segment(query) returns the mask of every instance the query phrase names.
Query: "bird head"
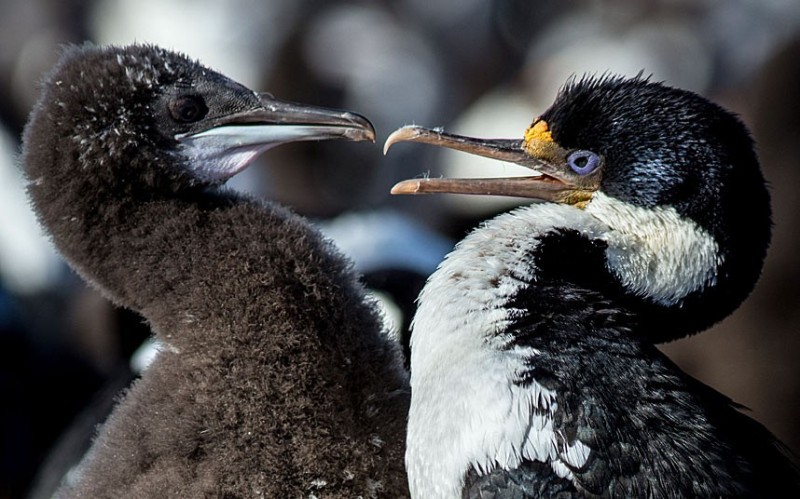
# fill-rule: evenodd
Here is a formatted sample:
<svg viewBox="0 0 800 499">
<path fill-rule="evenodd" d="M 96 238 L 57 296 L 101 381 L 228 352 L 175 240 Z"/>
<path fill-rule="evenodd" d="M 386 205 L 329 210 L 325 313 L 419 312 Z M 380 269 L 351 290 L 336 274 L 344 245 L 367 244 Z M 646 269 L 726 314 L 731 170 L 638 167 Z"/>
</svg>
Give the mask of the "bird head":
<svg viewBox="0 0 800 499">
<path fill-rule="evenodd" d="M 599 221 L 607 228 L 602 236 L 597 236 L 592 247 L 603 247 L 605 266 L 626 301 L 650 311 L 652 337 L 657 340 L 673 339 L 702 329 L 728 315 L 750 292 L 759 276 L 771 234 L 769 197 L 748 130 L 737 117 L 697 94 L 644 79 L 608 77 L 573 79 L 562 88 L 551 107 L 535 119 L 520 139 L 477 139 L 414 126 L 399 129 L 386 140 L 385 151 L 397 142 L 408 141 L 432 144 L 530 167 L 535 173 L 529 177 L 470 179 L 425 178 L 400 182 L 392 189 L 394 194 L 451 193 L 515 196 L 571 206 L 582 215 Z M 558 230 L 570 230 L 569 222 Z"/>
<path fill-rule="evenodd" d="M 34 161 L 26 161 L 29 179 L 42 181 L 75 177 L 75 169 L 89 170 L 95 190 L 135 189 L 144 192 L 172 191 L 219 184 L 246 167 L 260 153 L 276 145 L 294 141 L 331 139 L 374 140 L 374 130 L 368 120 L 354 113 L 280 101 L 269 94 L 255 92 L 183 55 L 149 45 L 135 45 L 123 47 L 99 47 L 86 45 L 67 48 L 60 61 L 44 81 L 42 92 L 25 133 L 26 153 Z"/>
</svg>

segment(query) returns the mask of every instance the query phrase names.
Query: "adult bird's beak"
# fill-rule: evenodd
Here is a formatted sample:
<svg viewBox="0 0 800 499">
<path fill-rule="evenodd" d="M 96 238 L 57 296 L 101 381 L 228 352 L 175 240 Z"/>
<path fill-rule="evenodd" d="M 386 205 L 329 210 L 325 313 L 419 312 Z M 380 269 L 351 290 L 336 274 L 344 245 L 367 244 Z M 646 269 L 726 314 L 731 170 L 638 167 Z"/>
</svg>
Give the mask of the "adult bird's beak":
<svg viewBox="0 0 800 499">
<path fill-rule="evenodd" d="M 484 139 L 461 136 L 416 126 L 409 126 L 398 129 L 387 138 L 384 147 L 384 155 L 393 144 L 400 142 L 419 142 L 448 148 L 524 166 L 534 170 L 533 176 L 502 178 L 476 178 L 464 179 L 442 178 L 426 178 L 401 181 L 392 188 L 391 194 L 457 193 L 462 194 L 514 196 L 583 206 L 599 186 L 599 176 L 583 177 L 574 175 L 566 163 L 568 151 L 554 142 L 543 121 L 539 121 L 527 130 L 524 139 Z"/>
<path fill-rule="evenodd" d="M 199 175 L 211 181 L 225 180 L 242 170 L 260 154 L 271 148 L 281 144 L 300 141 L 343 139 L 354 141 L 375 141 L 375 131 L 368 119 L 356 113 L 279 100 L 267 93 L 259 94 L 260 106 L 241 112 L 221 116 L 202 124 L 204 129 L 175 136 L 182 152 Z"/>
</svg>

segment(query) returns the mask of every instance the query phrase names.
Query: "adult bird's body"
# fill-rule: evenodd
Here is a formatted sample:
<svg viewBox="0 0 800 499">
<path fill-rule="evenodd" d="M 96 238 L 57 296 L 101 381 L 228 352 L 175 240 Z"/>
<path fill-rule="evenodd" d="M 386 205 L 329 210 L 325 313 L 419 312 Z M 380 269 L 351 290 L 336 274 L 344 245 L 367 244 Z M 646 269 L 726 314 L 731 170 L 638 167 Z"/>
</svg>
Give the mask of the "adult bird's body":
<svg viewBox="0 0 800 499">
<path fill-rule="evenodd" d="M 359 115 L 281 102 L 266 94 L 257 94 L 181 55 L 150 46 L 69 48 L 43 85 L 42 95 L 25 130 L 23 159 L 30 198 L 40 220 L 73 269 L 115 302 L 145 316 L 163 347 L 153 363 L 126 394 L 102 428 L 87 458 L 58 495 L 62 497 L 369 497 L 406 495 L 402 462 L 408 391 L 398 349 L 380 331 L 381 322 L 347 260 L 307 222 L 283 208 L 229 191 L 220 185 L 267 148 L 287 141 L 338 138 L 361 140 L 375 137 L 371 125 Z"/>
<path fill-rule="evenodd" d="M 387 140 L 386 148 L 399 141 L 423 142 L 521 164 L 539 171 L 537 176 L 508 179 L 425 179 L 401 182 L 392 191 L 400 194 L 438 192 L 513 195 L 549 201 L 520 208 L 489 221 L 462 240 L 429 280 L 420 296 L 411 339 L 411 400 L 406 461 L 412 498 L 645 497 L 771 497 L 799 490 L 798 472 L 769 431 L 739 412 L 733 402 L 685 374 L 654 347 L 654 343 L 691 334 L 727 316 L 750 292 L 761 270 L 770 234 L 769 198 L 748 131 L 736 117 L 695 94 L 644 80 L 609 78 L 575 80 L 565 86 L 552 106 L 532 123 L 522 140 L 481 140 L 415 127 L 401 128 Z"/>
</svg>

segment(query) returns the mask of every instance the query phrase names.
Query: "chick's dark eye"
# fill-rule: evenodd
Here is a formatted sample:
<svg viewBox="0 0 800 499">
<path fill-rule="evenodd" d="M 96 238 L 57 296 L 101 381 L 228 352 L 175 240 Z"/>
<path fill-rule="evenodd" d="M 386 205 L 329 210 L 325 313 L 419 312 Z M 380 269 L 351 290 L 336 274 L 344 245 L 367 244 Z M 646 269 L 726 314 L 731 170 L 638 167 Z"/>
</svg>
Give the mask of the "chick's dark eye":
<svg viewBox="0 0 800 499">
<path fill-rule="evenodd" d="M 208 109 L 202 98 L 198 96 L 180 96 L 173 99 L 169 103 L 169 110 L 172 117 L 175 121 L 182 123 L 192 123 L 200 120 L 207 114 Z"/>
<path fill-rule="evenodd" d="M 601 159 L 599 155 L 593 152 L 584 150 L 577 150 L 570 153 L 567 158 L 567 161 L 571 169 L 576 173 L 580 175 L 586 175 L 597 169 L 601 163 Z"/>
</svg>

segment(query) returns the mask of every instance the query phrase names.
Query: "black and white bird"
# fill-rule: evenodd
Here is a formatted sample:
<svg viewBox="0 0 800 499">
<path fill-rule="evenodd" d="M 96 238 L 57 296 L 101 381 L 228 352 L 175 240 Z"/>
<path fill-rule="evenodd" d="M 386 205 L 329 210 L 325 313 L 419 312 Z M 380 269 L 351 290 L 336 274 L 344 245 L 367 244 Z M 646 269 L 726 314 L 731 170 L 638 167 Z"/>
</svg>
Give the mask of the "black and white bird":
<svg viewBox="0 0 800 499">
<path fill-rule="evenodd" d="M 23 167 L 29 183 L 28 194 L 39 220 L 72 268 L 117 304 L 137 311 L 147 319 L 162 347 L 155 360 L 124 396 L 101 429 L 87 457 L 58 493 L 58 497 L 401 497 L 407 494 L 403 457 L 408 397 L 407 380 L 398 347 L 383 335 L 379 316 L 346 258 L 303 219 L 278 206 L 235 193 L 221 185 L 269 147 L 292 141 L 329 139 L 374 140 L 374 129 L 366 119 L 353 113 L 282 102 L 267 94 L 258 94 L 184 56 L 152 46 L 102 47 L 70 47 L 43 83 L 41 95 L 24 132 Z"/>
<path fill-rule="evenodd" d="M 751 291 L 761 271 L 771 232 L 769 197 L 749 133 L 737 117 L 696 94 L 644 79 L 607 76 L 573 79 L 565 85 L 550 108 L 533 121 L 521 140 L 482 140 L 412 126 L 399 129 L 387 139 L 385 149 L 400 141 L 425 142 L 534 168 L 535 176 L 503 179 L 420 179 L 401 182 L 392 189 L 395 194 L 452 193 L 517 196 L 546 201 L 519 208 L 486 222 L 460 242 L 430 278 L 420 296 L 411 339 L 411 398 L 406 460 L 412 497 L 425 499 L 556 497 L 785 497 L 798 495 L 798 473 L 779 442 L 762 426 L 741 413 L 737 404 L 682 372 L 653 345 L 697 332 L 729 315 Z"/>
</svg>

